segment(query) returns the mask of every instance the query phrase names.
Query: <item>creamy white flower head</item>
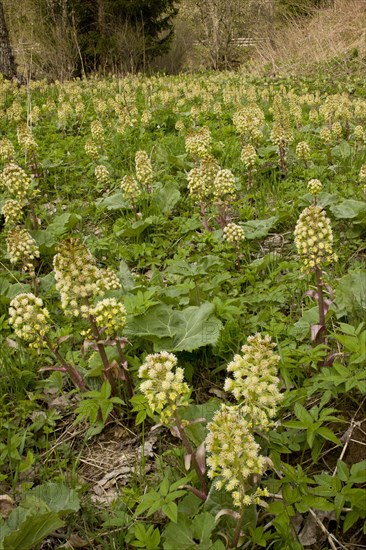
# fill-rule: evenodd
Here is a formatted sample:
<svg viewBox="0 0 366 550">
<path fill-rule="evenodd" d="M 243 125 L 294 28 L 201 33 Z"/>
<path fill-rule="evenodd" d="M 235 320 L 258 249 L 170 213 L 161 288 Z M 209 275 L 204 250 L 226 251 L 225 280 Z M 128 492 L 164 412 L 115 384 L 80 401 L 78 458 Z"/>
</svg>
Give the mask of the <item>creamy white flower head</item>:
<svg viewBox="0 0 366 550">
<path fill-rule="evenodd" d="M 247 417 L 248 423 L 252 426 L 262 430 L 268 430 L 276 405 L 283 399 L 278 389 L 279 383 L 277 373 L 280 357 L 273 352 L 275 344 L 271 342 L 271 338 L 267 335 L 256 334 L 248 337 L 247 344 L 242 347 L 242 355 L 237 354 L 227 367 L 227 371 L 233 374 L 233 378 L 226 378 L 224 386 L 225 391 L 231 392 L 235 398 L 242 406 L 242 411 Z"/>
<path fill-rule="evenodd" d="M 232 493 L 234 505 L 238 507 L 252 503 L 256 495 L 246 495 L 248 483 L 246 483 L 250 475 L 261 475 L 266 467 L 264 457 L 260 455 L 260 447 L 255 441 L 249 425 L 242 413 L 240 408 L 222 404 L 220 408 L 215 414 L 212 420 L 208 425 L 208 434 L 205 441 L 207 452 L 206 462 L 208 467 L 207 477 L 214 480 L 215 487 L 219 489 L 223 488 Z"/>
<path fill-rule="evenodd" d="M 30 347 L 38 348 L 42 344 L 43 338 L 50 329 L 49 316 L 49 312 L 43 305 L 43 301 L 31 293 L 22 293 L 17 296 L 11 301 L 9 311 L 10 318 L 9 323 L 13 326 L 15 334 L 20 338 L 29 343 Z"/>
<path fill-rule="evenodd" d="M 140 390 L 146 397 L 151 410 L 158 413 L 163 424 L 169 424 L 171 418 L 178 407 L 187 404 L 190 396 L 190 390 L 188 386 L 184 381 L 184 372 L 180 367 L 176 367 L 177 363 L 177 359 L 175 355 L 165 351 L 159 353 L 148 355 L 139 370 L 138 376 L 144 379 L 140 386 Z"/>
</svg>

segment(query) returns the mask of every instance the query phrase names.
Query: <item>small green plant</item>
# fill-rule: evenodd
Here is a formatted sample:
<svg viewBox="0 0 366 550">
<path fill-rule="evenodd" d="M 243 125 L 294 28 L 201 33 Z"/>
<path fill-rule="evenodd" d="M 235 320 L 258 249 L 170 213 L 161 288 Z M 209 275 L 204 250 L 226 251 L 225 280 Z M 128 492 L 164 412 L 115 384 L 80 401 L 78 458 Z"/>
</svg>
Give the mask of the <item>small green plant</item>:
<svg viewBox="0 0 366 550">
<path fill-rule="evenodd" d="M 296 403 L 294 409 L 294 413 L 298 420 L 288 421 L 282 424 L 288 428 L 292 428 L 302 430 L 306 430 L 306 440 L 307 444 L 312 451 L 312 458 L 314 462 L 318 459 L 322 448 L 322 443 L 324 440 L 333 442 L 336 445 L 341 445 L 340 441 L 333 431 L 323 425 L 327 422 L 339 422 L 339 418 L 333 414 L 338 410 L 331 408 L 323 408 L 321 409 L 317 406 L 312 407 L 308 412 L 300 403 Z"/>
<path fill-rule="evenodd" d="M 140 548 L 148 550 L 157 550 L 161 547 L 160 542 L 161 536 L 158 528 L 154 528 L 153 524 L 148 526 L 147 528 L 145 524 L 137 522 L 134 526 L 133 530 L 135 538 L 129 543 L 135 548 Z"/>
<path fill-rule="evenodd" d="M 86 421 L 92 426 L 86 431 L 86 436 L 89 437 L 102 431 L 109 416 L 115 408 L 116 405 L 124 405 L 123 400 L 117 397 L 111 395 L 111 387 L 108 381 L 106 379 L 99 390 L 95 390 L 87 391 L 81 394 L 81 399 L 75 410 L 77 416 L 75 420 L 75 424 Z"/>
<path fill-rule="evenodd" d="M 182 489 L 189 480 L 190 482 L 190 477 L 187 476 L 173 483 L 170 483 L 167 477 L 163 479 L 157 491 L 153 489 L 143 495 L 140 502 L 135 511 L 135 516 L 137 517 L 146 512 L 147 518 L 158 511 L 160 511 L 173 522 L 176 523 L 178 515 L 178 509 L 177 505 L 174 501 L 182 497 L 187 493 L 187 489 Z"/>
</svg>

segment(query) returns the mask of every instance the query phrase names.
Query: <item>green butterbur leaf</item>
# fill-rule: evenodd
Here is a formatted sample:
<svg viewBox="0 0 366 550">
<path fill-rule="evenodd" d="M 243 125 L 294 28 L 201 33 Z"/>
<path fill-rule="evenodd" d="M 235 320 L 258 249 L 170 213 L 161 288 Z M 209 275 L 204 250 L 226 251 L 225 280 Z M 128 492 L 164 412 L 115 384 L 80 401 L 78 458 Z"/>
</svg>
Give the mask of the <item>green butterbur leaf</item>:
<svg viewBox="0 0 366 550">
<path fill-rule="evenodd" d="M 220 321 L 214 315 L 214 304 L 206 303 L 199 306 L 191 306 L 181 311 L 173 310 L 170 306 L 164 305 L 160 305 L 152 308 L 144 315 L 135 318 L 128 326 L 126 332 L 129 335 L 139 336 L 147 339 L 153 342 L 155 351 L 159 351 L 164 350 L 173 352 L 180 351 L 191 351 L 200 347 L 216 343 L 222 326 Z"/>
</svg>

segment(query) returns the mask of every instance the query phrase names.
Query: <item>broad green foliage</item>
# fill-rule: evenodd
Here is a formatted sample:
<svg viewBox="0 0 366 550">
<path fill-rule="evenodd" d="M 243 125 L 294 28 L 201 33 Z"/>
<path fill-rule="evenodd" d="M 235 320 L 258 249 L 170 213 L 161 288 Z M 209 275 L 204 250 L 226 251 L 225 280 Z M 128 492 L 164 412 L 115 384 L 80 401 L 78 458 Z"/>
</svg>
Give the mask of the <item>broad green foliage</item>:
<svg viewBox="0 0 366 550">
<path fill-rule="evenodd" d="M 0 519 L 0 546 L 1 550 L 13 550 L 17 549 L 32 550 L 47 536 L 64 525 L 63 517 L 73 512 L 77 512 L 80 506 L 79 499 L 75 491 L 68 489 L 67 486 L 59 483 L 48 483 L 34 488 L 25 494 L 18 507 L 14 509 L 6 520 Z"/>
<path fill-rule="evenodd" d="M 200 347 L 216 343 L 220 333 L 221 323 L 213 314 L 215 309 L 213 304 L 205 303 L 198 307 L 194 306 L 186 308 L 181 311 L 174 310 L 170 307 L 166 305 L 162 305 L 151 308 L 147 313 L 139 317 L 134 318 L 126 332 L 129 336 L 141 336 L 153 342 L 155 351 L 167 350 L 168 351 L 191 351 Z"/>
</svg>

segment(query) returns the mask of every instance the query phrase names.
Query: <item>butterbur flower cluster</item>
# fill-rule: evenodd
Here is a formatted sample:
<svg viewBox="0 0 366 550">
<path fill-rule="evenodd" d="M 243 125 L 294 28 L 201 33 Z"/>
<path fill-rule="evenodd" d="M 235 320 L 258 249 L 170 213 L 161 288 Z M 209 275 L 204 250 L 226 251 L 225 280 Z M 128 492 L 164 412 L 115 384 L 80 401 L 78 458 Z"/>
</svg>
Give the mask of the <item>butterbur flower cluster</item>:
<svg viewBox="0 0 366 550">
<path fill-rule="evenodd" d="M 213 112 L 216 114 L 221 114 L 222 112 L 222 107 L 221 103 L 217 102 L 215 104 L 214 102 L 213 108 Z"/>
<path fill-rule="evenodd" d="M 290 120 L 289 113 L 280 96 L 275 96 L 273 104 L 274 121 L 271 132 L 271 141 L 279 147 L 284 147 L 293 141 L 293 133 Z"/>
<path fill-rule="evenodd" d="M 8 163 L 14 159 L 15 157 L 15 150 L 13 145 L 9 139 L 8 138 L 4 138 L 0 140 L 0 157 L 1 161 Z"/>
<path fill-rule="evenodd" d="M 91 159 L 95 161 L 98 160 L 99 156 L 99 149 L 97 145 L 93 140 L 90 139 L 86 141 L 84 148 L 86 153 Z"/>
<path fill-rule="evenodd" d="M 94 306 L 89 309 L 89 314 L 94 317 L 95 322 L 98 328 L 103 329 L 103 336 L 113 337 L 123 330 L 126 322 L 127 313 L 123 304 L 117 302 L 116 298 L 106 298 L 101 300 Z"/>
<path fill-rule="evenodd" d="M 309 192 L 314 196 L 316 196 L 321 192 L 322 188 L 322 184 L 319 179 L 311 179 L 308 183 L 307 187 Z"/>
<path fill-rule="evenodd" d="M 175 125 L 175 129 L 179 132 L 183 131 L 185 128 L 184 122 L 180 119 L 176 121 Z"/>
<path fill-rule="evenodd" d="M 17 128 L 17 134 L 18 142 L 22 150 L 27 154 L 33 154 L 37 151 L 38 146 L 29 127 L 28 127 L 26 123 L 20 123 Z"/>
<path fill-rule="evenodd" d="M 245 145 L 242 149 L 240 158 L 244 165 L 247 169 L 250 169 L 254 167 L 257 161 L 258 157 L 257 158 L 257 153 L 253 145 L 249 144 Z"/>
<path fill-rule="evenodd" d="M 337 121 L 333 123 L 331 127 L 331 133 L 335 138 L 339 138 L 342 136 L 343 130 L 341 123 L 338 121 Z"/>
<path fill-rule="evenodd" d="M 95 167 L 95 175 L 98 183 L 102 185 L 108 184 L 110 179 L 110 175 L 108 170 L 106 166 L 103 165 L 99 165 Z"/>
<path fill-rule="evenodd" d="M 9 119 L 15 121 L 13 122 L 18 122 L 20 121 L 22 117 L 22 113 L 23 109 L 21 103 L 20 105 L 19 101 L 14 101 L 7 110 L 6 112 Z"/>
<path fill-rule="evenodd" d="M 99 269 L 99 279 L 97 283 L 98 288 L 101 293 L 111 290 L 117 290 L 121 288 L 121 284 L 116 274 L 112 269 L 108 267 L 109 268 L 103 268 Z"/>
<path fill-rule="evenodd" d="M 215 177 L 220 169 L 219 165 L 215 158 L 210 155 L 202 159 L 199 165 L 191 170 L 187 175 L 188 183 L 188 189 L 191 197 L 201 202 L 207 200 L 214 188 Z"/>
<path fill-rule="evenodd" d="M 57 112 L 58 119 L 61 126 L 65 126 L 67 123 L 72 114 L 72 109 L 71 105 L 67 102 L 61 102 Z"/>
<path fill-rule="evenodd" d="M 240 135 L 244 136 L 248 139 L 255 141 L 259 140 L 262 136 L 261 127 L 264 122 L 265 117 L 263 112 L 258 105 L 254 104 L 250 104 L 234 113 L 233 118 L 233 123 L 236 130 Z"/>
<path fill-rule="evenodd" d="M 272 419 L 276 413 L 276 408 L 282 397 L 278 389 L 279 381 L 277 375 L 278 365 L 280 358 L 274 351 L 275 344 L 271 342 L 271 338 L 267 335 L 256 334 L 248 337 L 247 342 L 241 349 L 242 355 L 237 354 L 227 367 L 227 371 L 233 374 L 233 379 L 227 378 L 223 389 L 233 394 L 235 398 L 240 404 L 241 412 L 247 419 L 249 426 L 268 431 Z"/>
<path fill-rule="evenodd" d="M 366 164 L 363 164 L 361 167 L 359 174 L 359 180 L 364 183 L 366 183 Z"/>
<path fill-rule="evenodd" d="M 329 128 L 325 127 L 321 129 L 319 133 L 320 137 L 325 144 L 328 145 L 332 142 L 332 134 Z"/>
<path fill-rule="evenodd" d="M 1 175 L 1 183 L 10 193 L 16 197 L 21 200 L 26 198 L 29 194 L 31 187 L 32 180 L 25 172 L 21 167 L 14 163 L 9 163 L 11 164 L 6 165 Z"/>
<path fill-rule="evenodd" d="M 146 151 L 137 151 L 135 157 L 135 167 L 137 180 L 142 184 L 148 186 L 152 182 L 153 176 L 153 171 L 152 167 L 151 162 Z"/>
<path fill-rule="evenodd" d="M 139 369 L 138 376 L 144 380 L 140 386 L 140 390 L 145 396 L 152 411 L 158 413 L 163 424 L 168 424 L 178 407 L 187 403 L 190 395 L 190 390 L 188 386 L 184 381 L 184 372 L 182 368 L 176 367 L 177 363 L 177 359 L 175 355 L 164 351 L 156 354 L 152 354 L 147 356 L 144 363 Z"/>
<path fill-rule="evenodd" d="M 223 230 L 223 239 L 229 243 L 233 243 L 237 245 L 245 239 L 245 234 L 244 229 L 240 226 L 232 222 L 227 225 Z"/>
<path fill-rule="evenodd" d="M 309 121 L 313 123 L 318 123 L 319 121 L 319 114 L 317 110 L 313 108 L 309 112 Z"/>
<path fill-rule="evenodd" d="M 82 100 L 75 102 L 75 114 L 79 117 L 81 118 L 84 115 L 86 107 L 85 106 Z"/>
<path fill-rule="evenodd" d="M 97 266 L 94 258 L 85 245 L 77 238 L 70 238 L 60 243 L 58 247 L 58 253 L 55 255 L 53 264 L 56 282 L 56 289 L 60 292 L 61 298 L 61 305 L 66 315 L 73 316 L 77 316 L 81 314 L 86 317 L 88 316 L 88 306 L 82 303 L 87 298 L 101 294 L 100 283 L 100 271 Z"/>
<path fill-rule="evenodd" d="M 302 141 L 297 144 L 296 149 L 296 154 L 301 160 L 305 161 L 309 160 L 311 155 L 310 148 L 307 142 L 303 141 Z"/>
<path fill-rule="evenodd" d="M 30 347 L 36 348 L 40 347 L 43 338 L 50 329 L 49 314 L 48 310 L 43 305 L 43 301 L 31 293 L 22 293 L 17 296 L 11 301 L 9 311 L 10 318 L 9 322 L 13 327 L 15 334 L 20 338 L 29 343 Z"/>
<path fill-rule="evenodd" d="M 293 141 L 293 133 L 291 127 L 283 124 L 280 122 L 275 121 L 272 128 L 271 133 L 271 141 L 278 146 L 284 147 L 285 146 Z"/>
<path fill-rule="evenodd" d="M 130 175 L 125 175 L 122 180 L 120 186 L 122 190 L 125 197 L 130 200 L 136 200 L 141 194 L 141 190 L 136 180 Z"/>
<path fill-rule="evenodd" d="M 8 226 L 16 225 L 20 221 L 23 216 L 22 204 L 18 200 L 10 199 L 5 201 L 2 207 L 2 213 L 5 219 L 5 225 Z"/>
<path fill-rule="evenodd" d="M 97 113 L 101 115 L 105 115 L 107 113 L 108 109 L 108 105 L 106 102 L 99 98 L 97 98 L 93 101 L 93 105 L 96 112 Z"/>
<path fill-rule="evenodd" d="M 215 414 L 212 421 L 208 423 L 208 434 L 205 441 L 208 456 L 206 460 L 208 468 L 207 476 L 214 480 L 214 487 L 219 490 L 223 488 L 232 493 L 234 505 L 240 508 L 244 505 L 250 505 L 254 499 L 258 498 L 259 494 L 251 495 L 246 494 L 249 485 L 245 483 L 251 475 L 262 475 L 265 468 L 265 459 L 260 454 L 260 447 L 256 442 L 245 418 L 238 407 L 232 407 L 222 404 L 220 408 Z"/>
<path fill-rule="evenodd" d="M 364 137 L 364 131 L 362 126 L 361 125 L 357 125 L 354 129 L 354 139 L 358 141 L 363 141 Z"/>
<path fill-rule="evenodd" d="M 95 120 L 91 122 L 91 134 L 93 139 L 95 143 L 101 145 L 104 143 L 105 139 L 103 126 L 99 120 Z"/>
<path fill-rule="evenodd" d="M 235 177 L 233 173 L 228 169 L 222 169 L 217 172 L 214 183 L 214 200 L 224 200 L 228 197 L 234 197 L 236 192 L 235 183 Z"/>
<path fill-rule="evenodd" d="M 34 274 L 34 267 L 33 263 L 34 259 L 39 257 L 40 253 L 37 245 L 35 241 L 26 229 L 17 226 L 9 232 L 6 237 L 7 252 L 11 263 L 16 264 L 20 263 L 25 271 L 29 271 L 31 275 Z"/>
<path fill-rule="evenodd" d="M 29 118 L 32 123 L 37 123 L 39 120 L 41 116 L 41 110 L 39 106 L 36 105 L 31 109 Z"/>
<path fill-rule="evenodd" d="M 207 127 L 203 127 L 196 131 L 191 131 L 187 134 L 185 142 L 185 147 L 187 152 L 194 156 L 201 158 L 206 157 L 210 152 L 212 139 L 210 131 Z"/>
<path fill-rule="evenodd" d="M 190 112 L 190 116 L 193 123 L 196 123 L 198 120 L 201 110 L 199 106 L 197 105 L 192 105 Z"/>
<path fill-rule="evenodd" d="M 144 125 L 148 125 L 152 119 L 152 113 L 148 110 L 146 110 L 142 113 L 141 118 L 141 123 Z"/>
<path fill-rule="evenodd" d="M 311 205 L 303 210 L 296 225 L 294 236 L 299 258 L 303 263 L 303 271 L 309 272 L 315 268 L 320 269 L 338 258 L 333 252 L 333 236 L 330 221 L 325 212 L 318 205 Z"/>
<path fill-rule="evenodd" d="M 290 99 L 289 104 L 289 113 L 291 116 L 294 122 L 298 125 L 300 125 L 302 121 L 302 110 L 300 106 L 301 105 L 296 104 L 296 101 L 291 101 Z"/>
</svg>

